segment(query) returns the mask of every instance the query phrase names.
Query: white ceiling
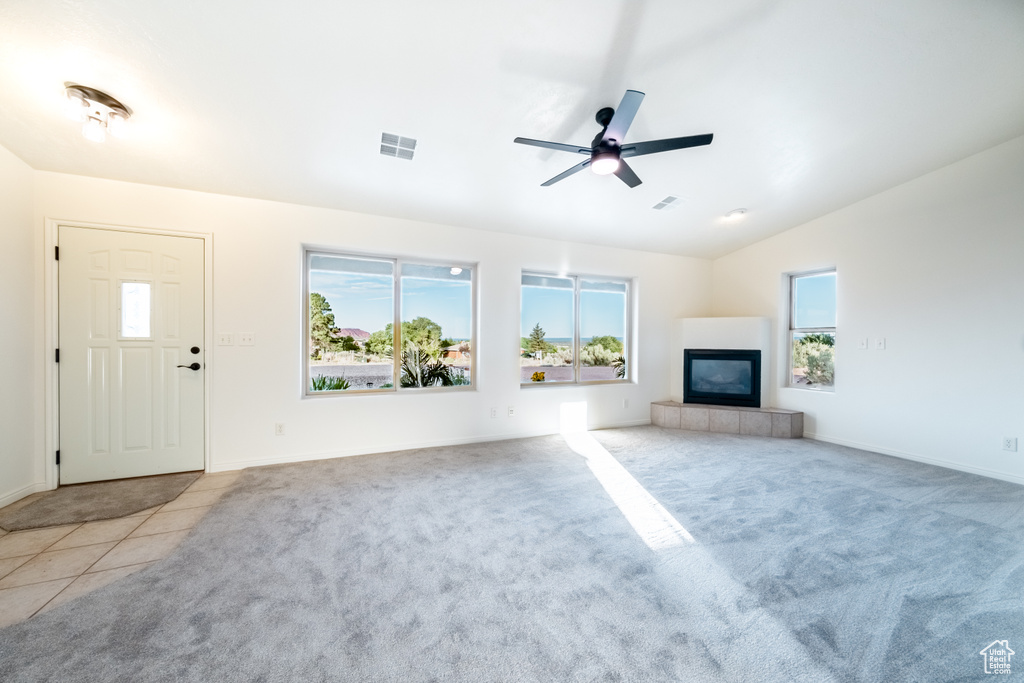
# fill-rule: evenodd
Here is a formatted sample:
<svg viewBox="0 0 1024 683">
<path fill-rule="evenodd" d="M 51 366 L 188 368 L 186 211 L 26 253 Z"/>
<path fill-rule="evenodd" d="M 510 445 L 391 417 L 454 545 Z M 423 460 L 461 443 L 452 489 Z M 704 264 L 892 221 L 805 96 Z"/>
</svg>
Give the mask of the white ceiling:
<svg viewBox="0 0 1024 683">
<path fill-rule="evenodd" d="M 374 2 L 229 0 L 3 0 L 0 14 L 0 144 L 37 169 L 387 215 L 473 228 L 703 257 L 727 253 L 1024 133 L 1024 3 L 1019 0 L 773 1 L 619 0 L 520 0 L 513 2 L 390 0 Z M 627 138 L 628 142 L 714 132 L 714 144 L 630 160 L 644 184 L 631 190 L 616 178 L 583 172 L 546 189 L 538 185 L 583 158 L 514 144 L 516 135 L 588 146 L 599 129 L 593 115 L 602 106 L 616 106 L 627 87 L 647 93 Z M 91 144 L 62 112 L 64 80 L 104 90 L 134 109 L 130 138 Z M 385 131 L 419 140 L 412 162 L 379 155 L 380 134 Z M 719 217 L 738 206 L 750 209 L 744 221 L 726 226 Z M 684 200 L 668 212 L 651 208 L 669 194 Z"/>
</svg>

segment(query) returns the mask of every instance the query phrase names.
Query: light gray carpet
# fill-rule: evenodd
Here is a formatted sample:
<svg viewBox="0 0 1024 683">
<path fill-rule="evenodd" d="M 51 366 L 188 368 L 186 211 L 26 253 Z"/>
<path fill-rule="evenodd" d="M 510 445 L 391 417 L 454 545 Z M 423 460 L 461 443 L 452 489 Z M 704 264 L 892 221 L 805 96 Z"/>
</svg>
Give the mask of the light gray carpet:
<svg viewBox="0 0 1024 683">
<path fill-rule="evenodd" d="M 14 681 L 985 681 L 980 650 L 997 638 L 1024 653 L 1024 487 L 827 444 L 686 432 L 640 427 L 591 434 L 618 461 L 587 459 L 554 437 L 430 449 L 247 470 L 169 559 L 95 592 L 0 632 L 0 680 Z M 661 520 L 694 540 L 673 545 L 671 533 L 646 539 L 631 522 L 659 522 L 656 505 L 638 516 L 625 492 L 639 490 L 629 474 L 664 507 Z"/>
<path fill-rule="evenodd" d="M 43 495 L 27 505 L 8 512 L 0 512 L 0 527 L 8 531 L 13 531 L 123 517 L 173 500 L 201 476 L 202 472 L 182 473 L 64 486 Z"/>
</svg>

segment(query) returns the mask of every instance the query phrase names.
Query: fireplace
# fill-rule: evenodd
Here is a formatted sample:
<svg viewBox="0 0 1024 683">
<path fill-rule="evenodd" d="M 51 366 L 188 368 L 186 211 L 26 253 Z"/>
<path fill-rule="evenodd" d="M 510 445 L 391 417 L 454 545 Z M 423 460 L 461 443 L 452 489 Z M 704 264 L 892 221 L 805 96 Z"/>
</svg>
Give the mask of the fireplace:
<svg viewBox="0 0 1024 683">
<path fill-rule="evenodd" d="M 749 407 L 758 408 L 761 404 L 761 367 L 761 350 L 684 349 L 684 403 L 691 403 Z"/>
</svg>

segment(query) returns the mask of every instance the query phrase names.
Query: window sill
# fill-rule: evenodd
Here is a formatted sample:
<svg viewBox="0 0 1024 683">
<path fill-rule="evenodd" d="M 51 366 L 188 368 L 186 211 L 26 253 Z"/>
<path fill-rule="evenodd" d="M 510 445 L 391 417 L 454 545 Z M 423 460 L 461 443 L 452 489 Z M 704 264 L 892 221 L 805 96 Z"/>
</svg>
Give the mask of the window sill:
<svg viewBox="0 0 1024 683">
<path fill-rule="evenodd" d="M 520 388 L 539 386 L 568 386 L 573 387 L 598 385 L 627 384 L 633 384 L 632 380 L 628 379 L 614 379 L 612 380 L 595 380 L 575 382 L 576 381 L 551 381 L 535 382 L 529 381 L 520 383 Z"/>
<path fill-rule="evenodd" d="M 319 399 L 332 397 L 351 396 L 404 395 L 426 393 L 442 393 L 470 391 L 476 391 L 476 385 L 418 387 L 388 388 L 383 389 L 346 391 L 347 390 L 314 392 L 304 394 L 302 399 Z"/>
</svg>

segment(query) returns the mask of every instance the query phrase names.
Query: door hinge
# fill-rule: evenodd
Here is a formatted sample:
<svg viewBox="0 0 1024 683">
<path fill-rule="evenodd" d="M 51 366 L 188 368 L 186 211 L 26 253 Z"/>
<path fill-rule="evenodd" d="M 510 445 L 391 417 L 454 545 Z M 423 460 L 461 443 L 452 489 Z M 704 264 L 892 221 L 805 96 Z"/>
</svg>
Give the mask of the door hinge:
<svg viewBox="0 0 1024 683">
<path fill-rule="evenodd" d="M 55 260 L 59 260 L 59 246 L 55 246 Z"/>
<path fill-rule="evenodd" d="M 60 465 L 60 452 L 58 449 L 56 452 L 56 464 L 59 465 Z"/>
<path fill-rule="evenodd" d="M 55 349 L 55 362 L 59 363 L 59 348 L 57 349 Z"/>
</svg>

